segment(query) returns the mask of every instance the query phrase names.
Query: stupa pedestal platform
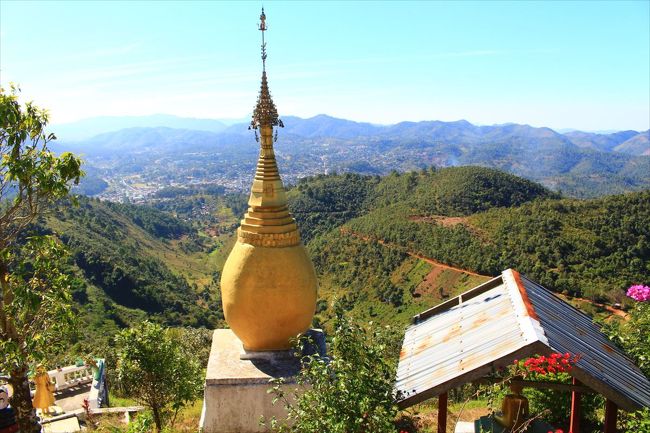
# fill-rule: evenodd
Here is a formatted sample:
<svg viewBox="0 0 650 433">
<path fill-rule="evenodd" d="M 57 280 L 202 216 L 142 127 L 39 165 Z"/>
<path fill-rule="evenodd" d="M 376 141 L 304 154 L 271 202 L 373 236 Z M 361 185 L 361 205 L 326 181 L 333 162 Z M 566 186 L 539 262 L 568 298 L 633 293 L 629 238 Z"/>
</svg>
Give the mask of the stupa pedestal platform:
<svg viewBox="0 0 650 433">
<path fill-rule="evenodd" d="M 264 417 L 268 422 L 274 416 L 280 419 L 285 417 L 286 413 L 282 403 L 272 404 L 274 395 L 267 392 L 273 385 L 268 382 L 275 378 L 284 378 L 287 395 L 296 387 L 294 378 L 300 370 L 300 362 L 297 357 L 289 356 L 287 352 L 278 352 L 277 356 L 269 352 L 245 352 L 242 343 L 230 329 L 216 329 L 213 335 L 211 350 L 206 374 L 203 407 L 200 423 L 201 430 L 205 433 L 255 433 L 271 431 L 260 424 L 260 417 Z M 308 349 L 313 353 L 318 352 L 324 355 L 324 334 L 320 331 L 308 331 L 316 346 Z"/>
</svg>

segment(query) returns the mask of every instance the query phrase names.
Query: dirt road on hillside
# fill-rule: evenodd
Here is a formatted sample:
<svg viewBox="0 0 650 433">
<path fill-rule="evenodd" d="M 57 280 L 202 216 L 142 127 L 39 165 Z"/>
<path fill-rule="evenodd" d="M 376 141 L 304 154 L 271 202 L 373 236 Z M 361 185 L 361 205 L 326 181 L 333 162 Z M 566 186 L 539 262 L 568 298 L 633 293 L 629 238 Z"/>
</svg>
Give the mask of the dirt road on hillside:
<svg viewBox="0 0 650 433">
<path fill-rule="evenodd" d="M 342 234 L 369 242 L 375 242 L 389 248 L 399 250 L 404 252 L 408 255 L 419 259 L 436 266 L 446 269 L 452 270 L 474 276 L 492 278 L 489 276 L 480 274 L 460 268 L 452 266 L 446 264 L 412 251 L 404 251 L 404 248 L 398 245 L 383 240 L 353 232 L 344 228 L 339 229 Z"/>
<path fill-rule="evenodd" d="M 452 266 L 446 264 L 412 251 L 404 251 L 404 248 L 396 244 L 391 243 L 384 240 L 353 232 L 348 229 L 341 227 L 340 230 L 341 234 L 349 236 L 369 242 L 375 242 L 385 247 L 398 250 L 404 252 L 409 256 L 417 258 L 435 266 L 445 269 L 453 270 L 459 272 L 478 277 L 494 278 L 490 276 L 477 273 L 464 269 Z M 615 315 L 627 320 L 630 315 L 624 311 L 605 304 L 599 303 L 588 299 L 568 296 L 555 293 L 557 295 L 566 300 L 571 301 L 573 300 L 588 303 L 598 308 L 602 308 L 611 314 Z"/>
</svg>

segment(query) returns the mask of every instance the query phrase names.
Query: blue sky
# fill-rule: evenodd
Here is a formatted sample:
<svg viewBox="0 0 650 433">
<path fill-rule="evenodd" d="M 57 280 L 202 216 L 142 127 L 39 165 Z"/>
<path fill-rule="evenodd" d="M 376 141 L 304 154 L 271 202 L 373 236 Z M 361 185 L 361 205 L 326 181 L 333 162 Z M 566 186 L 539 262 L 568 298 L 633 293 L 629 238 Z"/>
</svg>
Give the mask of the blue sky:
<svg viewBox="0 0 650 433">
<path fill-rule="evenodd" d="M 266 1 L 269 82 L 280 114 L 307 117 L 321 113 L 361 121 L 390 124 L 405 120 L 465 120 L 480 124 L 515 122 L 541 126 L 590 130 L 649 129 L 650 117 L 650 1 L 623 2 L 288 2 Z M 21 85 L 24 97 L 50 109 L 53 124 L 101 115 L 142 115 L 160 113 L 209 118 L 243 118 L 252 111 L 258 89 L 261 68 L 259 54 L 260 32 L 256 30 L 261 2 L 20 2 L 4 0 L 0 1 L 0 81 L 5 88 L 10 80 Z"/>
</svg>

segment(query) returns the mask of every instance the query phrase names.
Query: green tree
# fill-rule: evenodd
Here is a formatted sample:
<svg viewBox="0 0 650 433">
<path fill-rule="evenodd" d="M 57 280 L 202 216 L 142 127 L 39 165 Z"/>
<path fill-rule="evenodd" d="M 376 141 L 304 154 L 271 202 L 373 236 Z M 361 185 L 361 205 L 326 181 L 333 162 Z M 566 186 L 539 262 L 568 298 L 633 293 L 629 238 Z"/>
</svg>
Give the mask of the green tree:
<svg viewBox="0 0 650 433">
<path fill-rule="evenodd" d="M 650 301 L 638 302 L 635 301 L 628 321 L 622 323 L 616 322 L 604 323 L 603 328 L 610 338 L 622 347 L 630 357 L 646 376 L 650 376 Z M 650 433 L 650 408 L 645 408 L 636 412 L 622 415 L 619 419 L 619 423 L 624 426 L 625 431 L 644 433 Z"/>
<path fill-rule="evenodd" d="M 635 302 L 633 309 L 630 312 L 630 320 L 627 322 L 618 326 L 612 325 L 608 328 L 610 337 L 619 343 L 641 369 L 646 376 L 650 376 L 650 300 L 643 302 Z"/>
<path fill-rule="evenodd" d="M 0 363 L 0 369 L 6 369 L 10 377 L 9 381 L 14 390 L 12 404 L 16 411 L 18 423 L 23 433 L 40 432 L 31 400 L 27 375 L 30 363 L 43 360 L 47 349 L 60 342 L 70 317 L 67 290 L 67 277 L 61 270 L 64 251 L 52 238 L 33 238 L 23 245 L 25 229 L 47 210 L 48 205 L 68 194 L 71 182 L 79 183 L 81 160 L 69 153 L 57 156 L 48 150 L 47 143 L 56 137 L 52 134 L 45 134 L 48 113 L 28 102 L 24 107 L 18 102 L 18 90 L 13 86 L 8 94 L 0 87 L 0 149 L 2 157 L 0 164 L 0 350 L 5 358 Z"/>
<path fill-rule="evenodd" d="M 136 399 L 149 408 L 152 412 L 157 431 L 160 432 L 165 424 L 171 419 L 172 424 L 179 410 L 200 395 L 202 384 L 201 366 L 195 355 L 178 334 L 146 320 L 136 327 L 124 330 L 115 337 L 118 350 L 117 373 L 118 385 L 122 393 Z"/>
<path fill-rule="evenodd" d="M 291 395 L 287 395 L 280 380 L 271 391 L 275 396 L 274 402 L 283 402 L 287 411 L 287 419 L 270 421 L 273 428 L 281 432 L 304 433 L 322 432 L 333 433 L 394 433 L 397 410 L 394 391 L 395 362 L 390 359 L 395 355 L 396 339 L 384 328 L 371 325 L 366 328 L 354 323 L 344 315 L 340 308 L 337 308 L 333 335 L 330 342 L 328 358 L 312 355 L 302 358 L 303 366 L 296 379 L 299 388 Z"/>
</svg>

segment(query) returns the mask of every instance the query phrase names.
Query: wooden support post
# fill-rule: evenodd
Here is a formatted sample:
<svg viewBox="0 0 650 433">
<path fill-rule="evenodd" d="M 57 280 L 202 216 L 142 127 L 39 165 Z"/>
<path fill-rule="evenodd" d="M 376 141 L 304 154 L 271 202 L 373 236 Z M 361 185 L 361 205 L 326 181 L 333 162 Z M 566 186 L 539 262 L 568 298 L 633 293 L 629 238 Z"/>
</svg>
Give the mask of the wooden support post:
<svg viewBox="0 0 650 433">
<path fill-rule="evenodd" d="M 447 410 L 448 396 L 447 392 L 438 395 L 438 433 L 446 433 L 447 423 Z"/>
<path fill-rule="evenodd" d="M 580 426 L 581 410 L 580 406 L 581 400 L 581 393 L 575 390 L 571 394 L 571 403 L 570 422 L 569 433 L 580 433 Z M 573 385 L 577 386 L 581 384 L 577 379 L 573 378 Z"/>
<path fill-rule="evenodd" d="M 616 433 L 617 414 L 618 408 L 615 403 L 608 399 L 606 402 L 605 409 L 604 433 Z"/>
</svg>

